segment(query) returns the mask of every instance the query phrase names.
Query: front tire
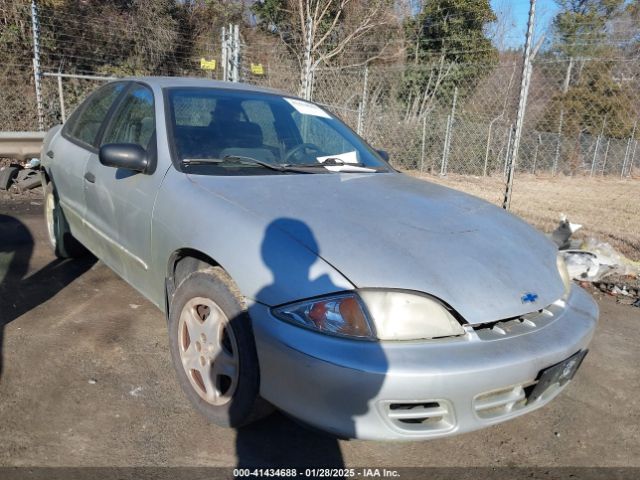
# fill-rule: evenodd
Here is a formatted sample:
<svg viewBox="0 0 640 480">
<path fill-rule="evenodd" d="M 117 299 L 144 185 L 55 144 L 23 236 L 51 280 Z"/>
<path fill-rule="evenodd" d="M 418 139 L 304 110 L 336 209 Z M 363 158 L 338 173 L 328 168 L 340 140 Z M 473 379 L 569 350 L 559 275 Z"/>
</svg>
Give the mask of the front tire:
<svg viewBox="0 0 640 480">
<path fill-rule="evenodd" d="M 52 182 L 47 182 L 44 187 L 44 213 L 47 230 L 47 236 L 50 247 L 55 255 L 59 258 L 75 258 L 87 255 L 88 251 L 72 235 L 61 207 L 58 200 L 57 194 L 54 189 Z"/>
<path fill-rule="evenodd" d="M 239 294 L 229 276 L 217 266 L 189 274 L 178 286 L 171 300 L 168 325 L 171 355 L 180 385 L 193 406 L 210 421 L 221 426 L 236 428 L 256 420 L 266 413 L 259 395 L 259 367 L 250 319 Z"/>
</svg>

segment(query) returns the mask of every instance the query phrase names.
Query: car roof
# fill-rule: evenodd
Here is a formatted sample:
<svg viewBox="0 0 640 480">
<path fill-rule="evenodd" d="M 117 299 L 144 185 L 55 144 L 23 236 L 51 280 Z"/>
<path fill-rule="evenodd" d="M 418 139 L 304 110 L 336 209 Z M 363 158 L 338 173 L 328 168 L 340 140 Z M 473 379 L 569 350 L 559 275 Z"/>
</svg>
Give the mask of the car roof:
<svg viewBox="0 0 640 480">
<path fill-rule="evenodd" d="M 127 77 L 119 80 L 142 82 L 152 87 L 157 87 L 161 89 L 175 87 L 190 87 L 211 88 L 228 89 L 241 91 L 265 93 L 289 96 L 292 95 L 281 91 L 269 88 L 261 87 L 239 82 L 228 82 L 196 77 L 174 77 L 152 76 L 137 76 L 135 77 Z"/>
</svg>

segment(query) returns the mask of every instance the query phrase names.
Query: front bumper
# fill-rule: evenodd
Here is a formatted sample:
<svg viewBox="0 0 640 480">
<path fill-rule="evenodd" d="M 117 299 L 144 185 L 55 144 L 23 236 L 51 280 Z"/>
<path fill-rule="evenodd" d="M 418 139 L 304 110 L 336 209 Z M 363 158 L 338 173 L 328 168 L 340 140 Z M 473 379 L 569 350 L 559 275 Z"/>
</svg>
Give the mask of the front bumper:
<svg viewBox="0 0 640 480">
<path fill-rule="evenodd" d="M 371 342 L 343 339 L 312 332 L 283 322 L 272 316 L 268 307 L 258 304 L 250 306 L 261 372 L 261 395 L 278 408 L 307 423 L 342 437 L 391 440 L 436 438 L 470 431 L 507 420 L 540 407 L 556 396 L 565 386 L 553 385 L 531 404 L 526 401 L 540 371 L 586 348 L 592 338 L 597 321 L 598 309 L 592 298 L 582 289 L 574 286 L 566 302 L 556 302 L 535 318 L 498 324 L 492 329 L 467 328 L 467 335 L 458 338 L 405 342 Z"/>
</svg>

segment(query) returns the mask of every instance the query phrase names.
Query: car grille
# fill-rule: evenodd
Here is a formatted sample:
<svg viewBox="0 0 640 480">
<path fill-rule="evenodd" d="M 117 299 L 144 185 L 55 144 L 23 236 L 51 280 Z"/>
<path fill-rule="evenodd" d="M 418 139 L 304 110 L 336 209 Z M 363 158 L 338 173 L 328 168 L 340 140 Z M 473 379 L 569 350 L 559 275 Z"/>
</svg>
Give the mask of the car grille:
<svg viewBox="0 0 640 480">
<path fill-rule="evenodd" d="M 527 333 L 541 328 L 553 322 L 566 306 L 565 301 L 559 300 L 540 310 L 514 318 L 506 319 L 488 323 L 469 325 L 467 329 L 471 328 L 480 340 L 495 340 L 503 338 Z"/>
<path fill-rule="evenodd" d="M 455 424 L 453 412 L 453 408 L 449 402 L 441 400 L 436 401 L 396 402 L 384 402 L 383 408 L 386 416 L 395 427 L 401 430 L 419 432 L 431 431 L 435 432 L 440 431 L 445 431 L 453 428 Z"/>
</svg>

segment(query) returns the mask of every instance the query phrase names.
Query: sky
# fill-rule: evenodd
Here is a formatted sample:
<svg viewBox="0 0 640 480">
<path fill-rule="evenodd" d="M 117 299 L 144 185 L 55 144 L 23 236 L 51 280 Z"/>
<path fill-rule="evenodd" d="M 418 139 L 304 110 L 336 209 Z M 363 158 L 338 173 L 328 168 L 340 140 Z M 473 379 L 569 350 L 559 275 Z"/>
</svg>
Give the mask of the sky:
<svg viewBox="0 0 640 480">
<path fill-rule="evenodd" d="M 509 48 L 516 48 L 521 47 L 524 43 L 529 11 L 529 0 L 491 0 L 491 4 L 499 19 L 504 19 L 507 23 L 507 30 L 504 37 L 504 47 Z M 536 0 L 534 41 L 536 41 L 540 34 L 546 30 L 553 19 L 558 10 L 558 6 L 554 0 Z"/>
</svg>

